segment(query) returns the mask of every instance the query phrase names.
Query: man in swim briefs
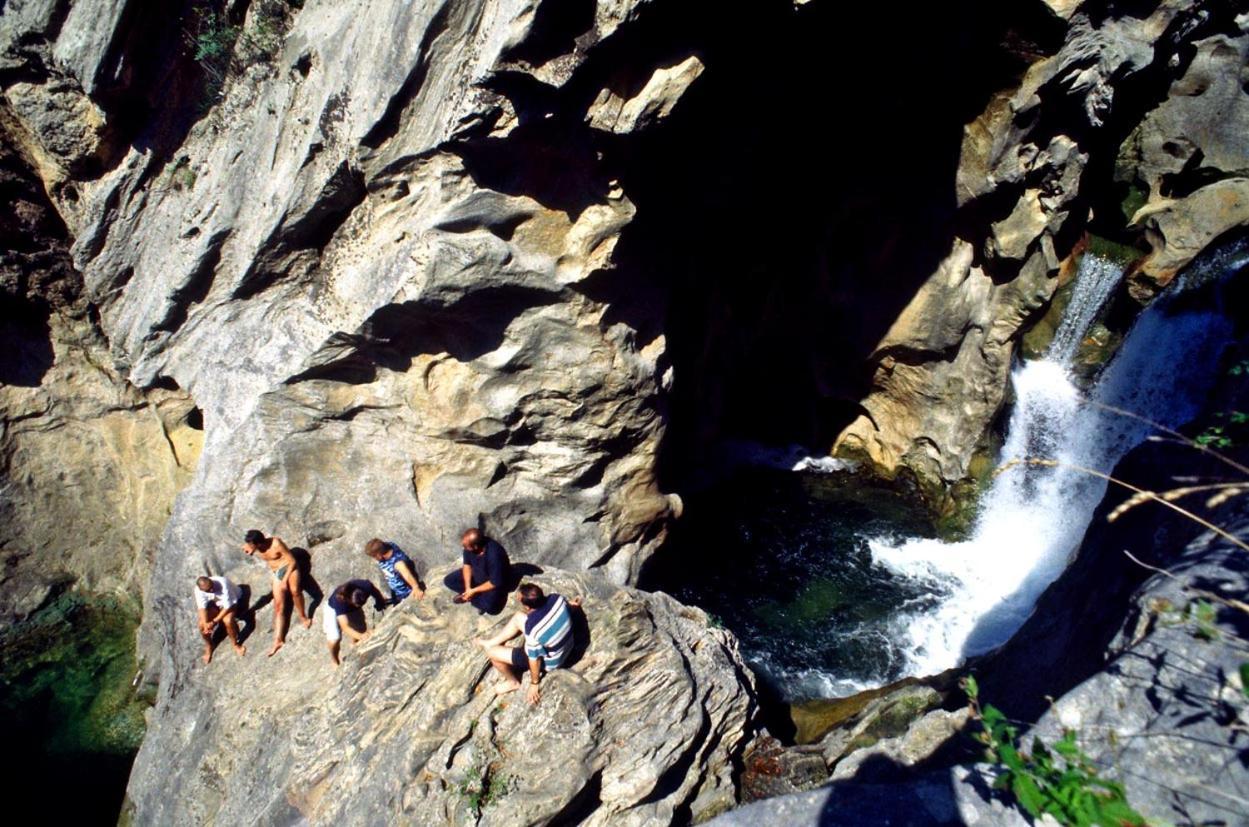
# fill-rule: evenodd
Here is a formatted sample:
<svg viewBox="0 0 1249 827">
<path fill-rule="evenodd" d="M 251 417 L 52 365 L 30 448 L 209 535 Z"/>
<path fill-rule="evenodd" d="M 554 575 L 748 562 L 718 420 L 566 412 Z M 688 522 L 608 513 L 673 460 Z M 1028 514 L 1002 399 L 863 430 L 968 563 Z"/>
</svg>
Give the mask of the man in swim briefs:
<svg viewBox="0 0 1249 827">
<path fill-rule="evenodd" d="M 289 621 L 286 611 L 288 598 L 292 601 L 304 628 L 311 628 L 312 622 L 306 612 L 301 585 L 301 576 L 295 558 L 285 543 L 278 537 L 266 537 L 261 531 L 253 529 L 246 532 L 242 549 L 247 555 L 260 557 L 267 565 L 272 576 L 272 591 L 275 615 L 274 624 L 274 644 L 267 654 L 272 657 L 284 644 Z"/>
</svg>

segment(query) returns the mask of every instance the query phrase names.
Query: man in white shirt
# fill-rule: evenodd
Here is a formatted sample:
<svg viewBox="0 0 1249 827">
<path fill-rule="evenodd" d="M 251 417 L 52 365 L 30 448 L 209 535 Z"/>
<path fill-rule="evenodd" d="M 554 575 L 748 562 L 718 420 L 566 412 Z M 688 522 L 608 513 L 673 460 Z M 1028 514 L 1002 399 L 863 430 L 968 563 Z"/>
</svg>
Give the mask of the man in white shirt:
<svg viewBox="0 0 1249 827">
<path fill-rule="evenodd" d="M 199 629 L 205 643 L 204 663 L 208 664 L 212 658 L 214 647 L 213 638 L 218 624 L 223 625 L 235 651 L 240 655 L 246 654 L 246 648 L 239 641 L 239 631 L 236 614 L 239 608 L 238 602 L 241 595 L 240 589 L 226 578 L 201 576 L 197 578 L 194 593 L 198 614 Z"/>
</svg>

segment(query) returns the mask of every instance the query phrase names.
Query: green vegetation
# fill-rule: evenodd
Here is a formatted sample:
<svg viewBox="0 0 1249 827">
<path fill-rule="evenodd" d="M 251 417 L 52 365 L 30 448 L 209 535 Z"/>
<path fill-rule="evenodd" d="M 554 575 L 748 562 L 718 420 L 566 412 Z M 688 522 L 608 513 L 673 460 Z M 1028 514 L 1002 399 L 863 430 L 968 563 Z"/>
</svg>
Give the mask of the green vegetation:
<svg viewBox="0 0 1249 827">
<path fill-rule="evenodd" d="M 1128 186 L 1126 194 L 1120 203 L 1120 210 L 1125 223 L 1130 223 L 1138 210 L 1146 204 L 1148 197 L 1148 188 L 1138 183 L 1133 183 Z"/>
<path fill-rule="evenodd" d="M 289 9 L 298 8 L 303 4 L 278 0 L 261 0 L 254 4 L 243 26 L 232 24 L 214 0 L 201 0 L 193 8 L 184 30 L 184 38 L 189 54 L 204 74 L 204 87 L 200 104 L 202 112 L 212 107 L 221 97 L 228 78 L 249 66 L 270 62 L 279 50 L 289 24 Z"/>
<path fill-rule="evenodd" d="M 973 736 L 986 747 L 985 759 L 1001 768 L 994 787 L 1010 792 L 1019 806 L 1034 819 L 1049 815 L 1061 824 L 1070 827 L 1130 827 L 1147 824 L 1146 819 L 1128 804 L 1122 784 L 1102 777 L 1087 755 L 1079 750 L 1074 730 L 1066 730 L 1062 738 L 1050 749 L 1038 738 L 1034 737 L 1031 752 L 1024 752 L 1018 741 L 1018 731 L 997 708 L 987 704 L 980 706 L 977 682 L 969 675 L 963 683 L 974 718 L 981 724 L 982 731 Z"/>
<path fill-rule="evenodd" d="M 1217 424 L 1209 425 L 1193 439 L 1197 444 L 1208 448 L 1219 449 L 1226 449 L 1245 444 L 1249 439 L 1249 412 L 1237 410 L 1215 412 L 1214 417 L 1221 421 Z M 1241 377 L 1249 376 L 1249 361 L 1243 360 L 1233 365 L 1228 371 L 1228 376 Z"/>
<path fill-rule="evenodd" d="M 484 809 L 492 804 L 496 803 L 516 788 L 516 778 L 498 773 L 489 765 L 482 767 L 474 764 L 467 772 L 465 778 L 458 786 L 459 793 L 475 817 L 480 817 Z"/>
</svg>

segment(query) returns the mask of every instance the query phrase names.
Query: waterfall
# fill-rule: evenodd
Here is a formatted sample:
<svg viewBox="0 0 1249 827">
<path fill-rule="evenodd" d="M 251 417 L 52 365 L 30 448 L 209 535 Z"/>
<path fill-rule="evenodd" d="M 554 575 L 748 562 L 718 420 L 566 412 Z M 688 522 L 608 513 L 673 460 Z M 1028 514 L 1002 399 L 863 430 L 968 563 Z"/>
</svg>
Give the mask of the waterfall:
<svg viewBox="0 0 1249 827">
<path fill-rule="evenodd" d="M 1069 301 L 1062 320 L 1049 349 L 1048 360 L 1064 365 L 1069 364 L 1088 329 L 1123 276 L 1124 269 L 1122 265 L 1090 253 L 1082 256 Z"/>
<path fill-rule="evenodd" d="M 970 540 L 954 544 L 930 539 L 870 540 L 873 561 L 898 576 L 922 582 L 942 599 L 934 610 L 893 617 L 892 630 L 907 659 L 907 674 L 932 674 L 1001 645 L 1024 623 L 1041 592 L 1065 569 L 1106 489 L 1106 482 L 1072 467 L 1081 466 L 1108 474 L 1125 453 L 1149 435 L 1152 426 L 1084 401 L 1067 371 L 1077 347 L 1123 270 L 1086 252 L 1065 318 L 1046 359 L 1022 363 L 1011 376 L 1017 398 L 1001 459 L 1002 464 L 1032 456 L 1058 461 L 1052 468 L 1016 464 L 999 474 L 984 497 Z M 1242 243 L 1191 266 L 1173 289 L 1143 312 L 1089 395 L 1098 403 L 1132 411 L 1173 429 L 1192 419 L 1217 369 L 1220 352 L 1233 330 L 1226 314 L 1185 301 L 1187 289 L 1249 263 L 1249 243 Z"/>
</svg>

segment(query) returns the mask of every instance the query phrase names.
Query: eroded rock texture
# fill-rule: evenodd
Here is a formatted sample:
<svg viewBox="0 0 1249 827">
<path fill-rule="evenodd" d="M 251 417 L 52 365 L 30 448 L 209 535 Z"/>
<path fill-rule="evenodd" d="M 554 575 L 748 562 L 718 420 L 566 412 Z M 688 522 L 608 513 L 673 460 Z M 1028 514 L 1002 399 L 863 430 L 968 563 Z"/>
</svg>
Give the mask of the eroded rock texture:
<svg viewBox="0 0 1249 827">
<path fill-rule="evenodd" d="M 1133 805 L 1146 816 L 1179 824 L 1232 823 L 1243 818 L 1249 785 L 1243 727 L 1249 713 L 1241 668 L 1245 658 L 1241 644 L 1249 627 L 1242 607 L 1234 604 L 1249 586 L 1246 551 L 1213 534 L 1203 534 L 1168 563 L 1168 572 L 1153 575 L 1133 597 L 1132 614 L 1108 648 L 1108 666 L 1060 698 L 1031 733 L 1053 743 L 1068 728 L 1080 733 L 1083 749 L 1103 768 L 1117 768 Z M 1244 536 L 1249 524 L 1243 515 L 1220 522 L 1234 536 Z"/>
<path fill-rule="evenodd" d="M 185 395 L 162 388 L 140 393 L 115 370 L 106 345 L 90 315 L 80 278 L 69 259 L 65 229 L 37 182 L 8 142 L 0 141 L 0 191 L 4 196 L 0 224 L 5 249 L 0 255 L 0 346 L 4 351 L 0 378 L 0 625 L 21 619 L 42 605 L 54 590 L 73 582 L 93 591 L 130 593 L 136 601 L 147 578 L 177 491 L 186 484 L 198 455 L 201 434 L 194 428 L 193 405 Z"/>
<path fill-rule="evenodd" d="M 605 70 L 579 74 L 593 47 L 636 16 L 638 3 L 606 2 L 571 13 L 529 2 L 311 3 L 300 6 L 267 1 L 142 14 L 134 3 L 12 4 L 6 9 L 5 131 L 43 183 L 65 223 L 72 256 L 119 375 L 140 389 L 180 388 L 203 414 L 203 461 L 171 517 L 152 581 L 153 600 L 176 590 L 196 571 L 229 571 L 240 531 L 256 525 L 318 550 L 352 548 L 383 532 L 414 552 L 454 551 L 459 531 L 477 523 L 532 559 L 580 568 L 600 566 L 617 582 L 631 581 L 680 503 L 659 490 L 653 471 L 665 379 L 664 339 L 610 318 L 584 283 L 610 281 L 613 246 L 635 211 L 624 191 L 597 163 L 593 136 L 662 121 L 700 70 L 696 57 L 664 67 L 636 67 L 637 88 L 610 82 Z"/>
<path fill-rule="evenodd" d="M 1135 292 L 1143 301 L 1217 237 L 1247 221 L 1243 174 L 1249 159 L 1242 121 L 1249 101 L 1242 86 L 1249 20 L 1227 4 L 1165 0 L 1136 17 L 1093 3 L 1050 3 L 1067 30 L 1058 52 L 1033 63 L 1016 90 L 995 96 L 981 116 L 966 126 L 956 182 L 958 207 L 965 220 L 946 257 L 875 349 L 873 389 L 863 402 L 864 414 L 841 433 L 835 452 L 865 458 L 888 475 L 908 468 L 928 491 L 937 492 L 966 476 L 1002 403 L 1017 335 L 1054 293 L 1061 263 L 1093 216 L 1091 208 L 1115 212 L 1111 178 L 1147 191 L 1147 201 L 1132 217 L 1153 251 L 1142 262 Z M 1112 177 L 1108 160 L 1118 154 Z"/>
<path fill-rule="evenodd" d="M 575 574 L 549 569 L 535 579 L 549 590 L 584 598 L 585 629 L 578 661 L 544 678 L 540 703 L 531 707 L 518 693 L 495 699 L 496 676 L 470 638 L 489 635 L 503 621 L 451 603 L 451 594 L 441 589 L 370 618 L 375 633 L 357 647 L 346 646 L 343 667 L 333 669 L 319 629 L 294 631 L 286 648 L 269 660 L 259 650 L 268 629 L 261 628 L 243 659 L 224 646 L 207 668 L 186 660 L 165 681 L 131 780 L 129 795 L 137 823 L 481 824 L 664 824 L 705 818 L 731 806 L 735 799 L 733 771 L 755 712 L 751 680 L 731 635 L 710 625 L 704 612 L 683 607 L 670 598 L 612 586 L 596 574 Z M 266 608 L 259 613 L 262 628 L 271 616 Z"/>
</svg>

